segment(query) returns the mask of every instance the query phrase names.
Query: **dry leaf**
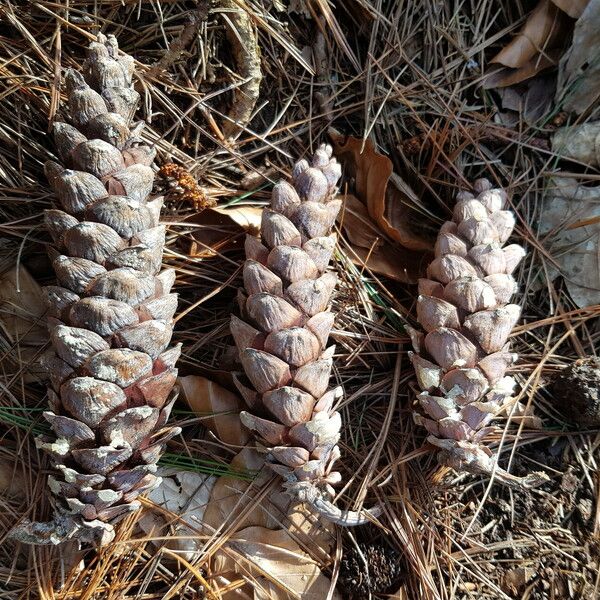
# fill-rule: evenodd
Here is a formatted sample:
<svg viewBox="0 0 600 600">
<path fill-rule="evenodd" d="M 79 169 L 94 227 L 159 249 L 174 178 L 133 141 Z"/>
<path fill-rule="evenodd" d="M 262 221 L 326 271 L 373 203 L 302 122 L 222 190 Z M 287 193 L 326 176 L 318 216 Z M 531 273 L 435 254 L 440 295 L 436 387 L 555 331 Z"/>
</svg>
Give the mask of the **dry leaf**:
<svg viewBox="0 0 600 600">
<path fill-rule="evenodd" d="M 563 157 L 570 158 L 592 166 L 600 166 L 600 121 L 595 121 L 578 125 L 560 128 L 555 131 L 552 140 L 552 150 Z"/>
<path fill-rule="evenodd" d="M 268 497 L 254 500 L 256 493 L 272 479 L 272 473 L 263 470 L 252 483 L 229 476 L 221 476 L 213 487 L 210 501 L 204 515 L 204 523 L 211 529 L 233 527 L 237 533 L 227 539 L 225 549 L 216 554 L 211 573 L 217 583 L 234 580 L 237 576 L 252 573 L 252 582 L 234 592 L 224 594 L 223 599 L 228 600 L 248 598 L 255 600 L 299 598 L 325 598 L 331 582 L 321 574 L 318 565 L 300 546 L 307 548 L 321 560 L 327 562 L 334 539 L 329 527 L 307 512 L 302 504 L 292 503 L 291 498 L 282 492 L 279 485 L 270 490 Z M 245 448 L 231 461 L 230 468 L 259 471 L 265 462 L 258 453 L 250 448 Z M 272 581 L 264 577 L 263 569 L 270 574 Z M 231 551 L 241 556 L 232 559 Z M 286 523 L 286 528 L 282 529 L 282 523 Z M 286 593 L 291 589 L 294 595 Z"/>
<path fill-rule="evenodd" d="M 207 427 L 216 434 L 219 439 L 225 443 L 235 446 L 242 446 L 246 444 L 249 438 L 247 430 L 243 427 L 239 418 L 239 413 L 245 406 L 241 399 L 235 394 L 204 377 L 191 375 L 179 378 L 179 382 L 183 396 L 192 410 L 199 416 L 213 415 L 204 421 Z"/>
<path fill-rule="evenodd" d="M 257 525 L 272 528 L 276 527 L 280 521 L 274 517 L 274 512 L 286 513 L 290 506 L 290 498 L 282 494 L 271 494 L 268 503 L 262 502 L 253 506 L 249 512 L 248 507 L 254 503 L 253 498 L 254 494 L 247 493 L 250 486 L 255 490 L 268 483 L 274 475 L 266 470 L 261 471 L 264 465 L 264 458 L 254 450 L 248 447 L 241 450 L 231 461 L 230 468 L 234 470 L 254 471 L 259 473 L 253 482 L 226 475 L 220 477 L 212 491 L 212 499 L 205 516 L 205 523 L 215 529 L 236 522 L 236 527 L 241 528 Z M 245 517 L 237 522 L 242 511 Z M 277 506 L 277 511 L 273 511 L 273 506 Z"/>
<path fill-rule="evenodd" d="M 367 140 L 363 149 L 361 140 L 350 136 L 345 137 L 330 129 L 329 133 L 337 157 L 344 162 L 345 170 L 354 181 L 354 195 L 347 196 L 340 220 L 352 247 L 351 260 L 361 266 L 365 265 L 372 271 L 406 283 L 416 282 L 429 258 L 426 253 L 432 249 L 433 243 L 423 228 L 416 225 L 424 220 L 414 207 L 421 202 L 411 188 L 394 172 L 390 159 L 376 152 L 372 143 Z"/>
<path fill-rule="evenodd" d="M 500 66 L 490 70 L 483 82 L 483 87 L 487 89 L 511 86 L 525 81 L 534 77 L 541 72 L 557 64 L 563 52 L 565 41 L 568 37 L 573 27 L 573 20 L 569 17 L 578 12 L 578 7 L 572 7 L 567 10 L 561 10 L 563 2 L 546 0 L 541 0 L 529 15 L 520 31 L 489 63 Z"/>
<path fill-rule="evenodd" d="M 189 218 L 184 222 L 196 225 L 185 239 L 186 250 L 191 257 L 212 257 L 226 249 L 236 246 L 243 246 L 245 232 L 255 235 L 259 232 L 262 213 L 262 208 L 244 205 L 227 208 L 217 208 L 207 209 Z"/>
<path fill-rule="evenodd" d="M 534 77 L 544 70 L 557 64 L 561 54 L 561 49 L 550 49 L 547 54 L 537 56 L 528 61 L 518 68 L 514 69 L 501 66 L 491 70 L 486 76 L 483 83 L 484 89 L 503 88 L 515 85 L 526 81 Z M 548 97 L 552 98 L 551 93 Z M 552 90 L 555 90 L 553 85 Z"/>
<path fill-rule="evenodd" d="M 568 291 L 578 307 L 600 304 L 600 186 L 592 187 L 581 186 L 575 179 L 555 177 L 552 181 L 546 193 L 539 226 L 540 233 L 547 236 L 545 244 L 554 259 L 559 266 L 561 272 L 551 269 L 550 278 L 563 274 Z"/>
<path fill-rule="evenodd" d="M 393 243 L 383 235 L 369 215 L 366 206 L 354 196 L 348 194 L 344 199 L 344 207 L 339 219 L 353 251 L 349 252 L 349 256 L 358 266 L 366 265 L 369 270 L 403 282 L 415 282 L 418 278 L 428 259 L 426 254 L 405 249 Z"/>
<path fill-rule="evenodd" d="M 213 567 L 215 572 L 249 574 L 253 576 L 254 600 L 276 599 L 281 600 L 302 598 L 302 600 L 324 600 L 328 595 L 331 585 L 330 580 L 322 574 L 318 566 L 307 553 L 303 552 L 296 541 L 292 539 L 286 530 L 272 530 L 261 527 L 248 527 L 238 532 L 227 541 L 227 547 L 233 555 L 221 552 L 216 556 Z M 334 592 L 332 599 L 340 599 L 339 595 Z"/>
<path fill-rule="evenodd" d="M 600 0 L 590 0 L 585 9 L 576 23 L 570 48 L 565 53 L 560 63 L 556 99 L 557 103 L 562 103 L 563 110 L 581 113 L 585 111 L 597 101 L 600 93 Z"/>
<path fill-rule="evenodd" d="M 346 170 L 354 180 L 355 195 L 366 205 L 369 215 L 388 237 L 408 249 L 420 251 L 430 250 L 433 246 L 433 242 L 425 232 L 415 225 L 422 221 L 422 216 L 413 207 L 421 202 L 409 185 L 397 175 L 393 173 L 392 161 L 385 156 L 377 153 L 371 141 L 367 139 L 363 146 L 363 140 L 349 136 L 343 136 L 331 129 L 329 134 L 333 144 L 336 157 L 343 162 Z"/>
<path fill-rule="evenodd" d="M 158 475 L 162 478 L 162 483 L 148 494 L 148 499 L 162 508 L 178 516 L 182 519 L 173 521 L 174 531 L 169 531 L 166 515 L 162 512 L 152 511 L 146 511 L 138 521 L 138 526 L 150 537 L 154 536 L 160 538 L 170 535 L 165 545 L 181 553 L 186 560 L 193 561 L 204 544 L 205 539 L 192 539 L 202 527 L 205 511 L 210 499 L 212 488 L 218 478 L 206 474 L 170 469 L 159 469 Z M 164 540 L 157 540 L 161 546 Z M 191 527 L 186 527 L 184 523 L 188 523 Z"/>
<path fill-rule="evenodd" d="M 500 64 L 515 69 L 521 68 L 532 60 L 554 48 L 563 44 L 564 27 L 571 24 L 564 21 L 566 15 L 551 0 L 541 0 L 527 18 L 523 27 L 510 43 L 501 50 L 490 62 Z"/>
</svg>

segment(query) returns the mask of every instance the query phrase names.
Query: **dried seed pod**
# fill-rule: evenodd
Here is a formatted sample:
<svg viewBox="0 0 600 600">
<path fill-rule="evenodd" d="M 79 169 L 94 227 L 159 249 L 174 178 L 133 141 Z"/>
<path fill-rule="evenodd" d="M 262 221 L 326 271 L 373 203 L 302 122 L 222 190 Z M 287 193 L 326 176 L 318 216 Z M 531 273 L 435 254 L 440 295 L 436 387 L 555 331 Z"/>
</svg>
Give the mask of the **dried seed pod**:
<svg viewBox="0 0 600 600">
<path fill-rule="evenodd" d="M 169 348 L 172 330 L 171 320 L 176 309 L 176 295 L 170 293 L 175 274 L 173 270 L 159 271 L 166 228 L 157 224 L 162 200 L 149 201 L 154 176 L 150 164 L 155 149 L 135 145 L 129 124 L 139 96 L 132 88 L 132 58 L 118 55 L 116 40 L 98 34 L 98 41 L 91 44 L 84 70 L 85 80 L 79 73 L 67 71 L 66 87 L 70 125 L 58 122 L 53 129 L 59 154 L 76 172 L 50 161 L 45 171 L 63 209 L 46 212 L 47 227 L 63 254 L 52 259 L 60 286 L 46 288 L 46 300 L 50 307 L 50 333 L 56 354 L 46 360 L 52 388 L 48 390 L 51 410 L 44 414 L 57 438 L 39 439 L 38 446 L 50 453 L 55 471 L 47 483 L 55 496 L 56 518 L 49 523 L 22 523 L 13 530 L 13 537 L 31 543 L 58 543 L 70 538 L 103 545 L 114 538 L 114 523 L 141 504 L 134 498 L 159 483 L 152 473 L 167 440 L 177 434 L 180 429 L 164 427 L 172 404 L 179 347 Z"/>
<path fill-rule="evenodd" d="M 409 353 L 421 391 L 416 400 L 421 412 L 415 413 L 415 421 L 423 425 L 430 434 L 428 440 L 439 449 L 439 459 L 443 464 L 477 473 L 494 474 L 498 480 L 510 485 L 535 486 L 546 480 L 544 474 L 534 473 L 524 478 L 518 478 L 497 467 L 495 457 L 481 442 L 489 428 L 490 421 L 510 398 L 514 381 L 504 375 L 517 356 L 508 351 L 507 340 L 520 315 L 520 307 L 509 302 L 516 289 L 516 282 L 510 274 L 525 254 L 523 248 L 515 244 L 502 248 L 516 222 L 511 212 L 503 210 L 507 197 L 504 191 L 491 188 L 488 180 L 477 180 L 473 187 L 478 194 L 476 198 L 469 192 L 459 192 L 452 222 L 446 222 L 441 228 L 436 245 L 436 257 L 429 267 L 428 278 L 419 280 L 419 299 L 417 305 L 417 317 L 424 333 L 407 328 L 416 353 Z"/>
<path fill-rule="evenodd" d="M 281 181 L 273 188 L 271 209 L 264 212 L 261 227 L 261 241 L 249 236 L 245 243 L 244 290 L 238 295 L 242 318 L 232 316 L 231 329 L 246 377 L 234 376 L 235 385 L 248 405 L 248 411 L 241 413 L 241 422 L 254 433 L 267 456 L 267 461 L 274 471 L 284 477 L 286 490 L 293 496 L 310 504 L 329 519 L 347 525 L 362 523 L 365 517 L 336 509 L 328 499 L 332 491 L 331 485 L 341 478 L 331 469 L 340 454 L 337 445 L 342 419 L 332 406 L 340 391 L 328 391 L 334 347 L 325 348 L 335 315 L 328 310 L 337 279 L 327 268 L 335 246 L 335 237 L 330 233 L 342 202 L 332 197 L 341 171 L 328 145 L 319 147 L 310 164 L 304 160 L 297 162 L 293 171 L 293 184 Z"/>
</svg>

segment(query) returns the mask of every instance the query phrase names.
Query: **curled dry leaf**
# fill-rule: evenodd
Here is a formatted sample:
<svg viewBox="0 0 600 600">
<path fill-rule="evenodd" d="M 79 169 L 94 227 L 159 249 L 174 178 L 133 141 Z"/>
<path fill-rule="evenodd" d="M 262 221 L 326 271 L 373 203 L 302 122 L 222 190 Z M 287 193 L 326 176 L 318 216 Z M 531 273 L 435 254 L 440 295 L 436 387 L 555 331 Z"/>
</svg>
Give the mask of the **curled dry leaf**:
<svg viewBox="0 0 600 600">
<path fill-rule="evenodd" d="M 487 74 L 483 84 L 485 88 L 499 88 L 514 85 L 529 79 L 548 68 L 556 65 L 563 51 L 565 40 L 572 30 L 573 22 L 568 13 L 558 8 L 560 3 L 549 0 L 541 0 L 527 18 L 519 33 L 489 62 L 499 66 Z"/>
<path fill-rule="evenodd" d="M 225 542 L 223 548 L 215 554 L 210 570 L 212 583 L 223 584 L 242 577 L 248 582 L 240 589 L 222 594 L 224 600 L 247 598 L 251 600 L 301 598 L 317 599 L 326 598 L 331 584 L 328 578 L 323 575 L 315 559 L 304 550 L 308 549 L 321 560 L 328 560 L 334 538 L 326 525 L 304 510 L 302 505 L 294 503 L 276 487 L 270 491 L 266 498 L 254 499 L 257 492 L 270 481 L 271 474 L 264 469 L 252 483 L 229 476 L 221 476 L 214 485 L 209 503 L 204 514 L 204 522 L 211 531 L 220 528 L 233 528 L 234 532 Z M 231 469 L 260 470 L 264 463 L 263 458 L 251 448 L 245 448 L 231 461 Z"/>
<path fill-rule="evenodd" d="M 372 271 L 403 282 L 413 282 L 417 280 L 427 259 L 424 253 L 403 248 L 393 243 L 383 235 L 369 215 L 366 206 L 354 196 L 348 194 L 344 199 L 343 212 L 339 215 L 339 220 L 351 246 L 350 258 L 360 265 L 366 265 Z"/>
<path fill-rule="evenodd" d="M 178 378 L 182 394 L 190 407 L 198 416 L 212 415 L 205 422 L 206 426 L 217 435 L 219 439 L 225 443 L 235 446 L 242 446 L 248 441 L 249 437 L 246 429 L 242 427 L 239 414 L 244 405 L 238 396 L 219 385 L 202 376 L 192 375 Z"/>
<path fill-rule="evenodd" d="M 376 151 L 370 139 L 365 141 L 351 136 L 344 136 L 330 129 L 329 134 L 333 144 L 336 157 L 343 162 L 346 171 L 354 180 L 355 195 L 366 205 L 369 215 L 387 236 L 406 248 L 424 251 L 432 249 L 432 241 L 426 233 L 418 228 L 415 219 L 417 214 L 413 207 L 421 202 L 409 185 L 393 172 L 393 166 L 390 159 Z"/>
<path fill-rule="evenodd" d="M 422 216 L 416 208 L 421 202 L 407 183 L 394 173 L 391 160 L 377 152 L 368 139 L 363 146 L 363 140 L 349 136 L 343 136 L 330 129 L 330 135 L 336 156 L 343 162 L 347 175 L 354 180 L 353 195 L 348 195 L 340 218 L 344 230 L 357 256 L 351 258 L 360 265 L 365 264 L 372 270 L 403 282 L 415 282 L 427 258 L 424 254 L 433 248 L 433 242 L 428 233 L 417 224 L 423 222 Z"/>
<path fill-rule="evenodd" d="M 571 45 L 564 55 L 560 63 L 556 98 L 557 102 L 562 102 L 563 110 L 572 111 L 582 113 L 592 106 L 598 99 L 600 84 L 600 62 L 597 58 L 600 54 L 600 0 L 589 0 L 589 3 L 581 0 L 572 3 L 578 5 L 587 4 L 576 22 Z"/>
<path fill-rule="evenodd" d="M 231 572 L 246 576 L 250 575 L 253 594 L 248 596 L 254 600 L 272 599 L 283 600 L 301 598 L 305 600 L 321 600 L 328 597 L 331 586 L 330 580 L 322 574 L 314 561 L 284 529 L 272 530 L 261 527 L 249 527 L 235 533 L 227 542 L 229 553 L 219 552 L 215 559 L 213 568 L 216 573 L 222 573 L 228 580 Z M 334 600 L 340 600 L 340 596 L 335 591 L 331 597 Z M 240 597 L 224 594 L 223 599 Z"/>
<path fill-rule="evenodd" d="M 540 221 L 540 234 L 545 235 L 545 244 L 560 270 L 549 267 L 549 276 L 553 278 L 559 275 L 563 275 L 568 290 L 574 302 L 580 307 L 600 304 L 600 262 L 598 257 L 600 250 L 600 186 L 589 187 L 579 184 L 576 179 L 556 177 L 551 180 L 546 193 Z"/>
<path fill-rule="evenodd" d="M 256 236 L 260 228 L 262 208 L 251 206 L 237 206 L 229 208 L 215 208 L 207 209 L 189 218 L 185 222 L 195 225 L 188 236 L 182 236 L 189 256 L 206 258 L 211 257 L 227 249 L 238 246 L 243 247 L 246 232 Z"/>
</svg>

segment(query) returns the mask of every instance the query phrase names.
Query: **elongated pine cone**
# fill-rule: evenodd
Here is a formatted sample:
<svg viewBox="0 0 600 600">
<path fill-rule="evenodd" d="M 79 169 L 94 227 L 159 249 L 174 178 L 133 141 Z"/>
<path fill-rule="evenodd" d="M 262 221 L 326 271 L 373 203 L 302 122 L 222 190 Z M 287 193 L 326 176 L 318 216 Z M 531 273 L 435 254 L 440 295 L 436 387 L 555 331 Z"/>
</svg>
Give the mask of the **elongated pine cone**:
<svg viewBox="0 0 600 600">
<path fill-rule="evenodd" d="M 418 281 L 417 317 L 423 331 L 410 330 L 415 352 L 410 354 L 421 392 L 416 399 L 421 411 L 415 414 L 415 420 L 426 428 L 430 434 L 428 440 L 440 449 L 439 461 L 458 470 L 495 475 L 502 483 L 532 487 L 546 480 L 542 473 L 534 473 L 523 478 L 516 477 L 497 467 L 496 457 L 481 441 L 490 430 L 489 423 L 509 403 L 515 384 L 514 378 L 506 375 L 507 368 L 516 361 L 517 355 L 510 352 L 507 340 L 520 315 L 520 307 L 509 302 L 518 287 L 512 273 L 525 255 L 525 250 L 518 244 L 505 245 L 516 223 L 513 213 L 504 209 L 507 199 L 506 191 L 493 189 L 489 181 L 481 178 L 473 184 L 478 196 L 464 191 L 459 193 L 452 220 L 442 225 L 435 247 L 435 258 L 428 268 L 427 277 Z"/>
<path fill-rule="evenodd" d="M 51 255 L 59 285 L 44 288 L 49 311 L 49 331 L 55 354 L 47 363 L 52 386 L 48 391 L 50 409 L 44 415 L 56 437 L 39 437 L 37 445 L 50 455 L 54 471 L 47 481 L 54 496 L 55 518 L 49 523 L 20 523 L 12 537 L 31 543 L 57 543 L 70 538 L 103 545 L 114 537 L 114 523 L 141 505 L 135 498 L 160 483 L 154 472 L 166 441 L 179 432 L 179 428 L 165 427 L 175 396 L 176 362 L 181 349 L 169 346 L 177 297 L 170 292 L 176 275 L 173 270 L 160 271 L 166 228 L 158 223 L 163 198 L 149 199 L 154 177 L 151 167 L 155 152 L 132 133 L 131 121 L 140 97 L 131 84 L 135 61 L 129 56 L 119 56 L 116 38 L 99 35 L 97 43 L 91 43 L 82 74 L 68 70 L 65 79 L 70 123 L 58 122 L 54 125 L 55 142 L 64 167 L 54 162 L 47 162 L 46 174 L 62 208 L 45 211 L 45 219 L 56 248 Z"/>
<path fill-rule="evenodd" d="M 335 522 L 348 525 L 360 523 L 365 517 L 337 509 L 329 500 L 333 493 L 332 485 L 340 481 L 340 474 L 332 469 L 340 454 L 338 444 L 342 418 L 333 406 L 342 395 L 341 388 L 328 390 L 334 346 L 326 347 L 335 316 L 330 310 L 330 302 L 338 277 L 327 269 L 336 244 L 336 235 L 331 232 L 341 205 L 341 200 L 335 198 L 341 168 L 335 159 L 330 146 L 321 145 L 310 162 L 299 160 L 293 168 L 293 182 L 279 181 L 273 189 L 270 209 L 264 209 L 261 226 L 261 240 L 248 235 L 245 242 L 246 259 L 243 271 L 244 290 L 239 291 L 240 318 L 232 316 L 231 329 L 245 374 L 234 379 L 250 410 L 241 413 L 242 423 L 252 431 L 271 468 L 284 477 L 286 490 Z"/>
</svg>

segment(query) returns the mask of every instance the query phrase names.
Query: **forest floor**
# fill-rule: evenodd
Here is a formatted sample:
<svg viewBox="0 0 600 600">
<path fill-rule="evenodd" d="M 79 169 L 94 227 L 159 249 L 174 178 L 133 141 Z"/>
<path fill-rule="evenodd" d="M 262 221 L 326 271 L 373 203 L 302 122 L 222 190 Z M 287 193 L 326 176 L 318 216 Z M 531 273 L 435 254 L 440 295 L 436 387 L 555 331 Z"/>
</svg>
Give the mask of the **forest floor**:
<svg viewBox="0 0 600 600">
<path fill-rule="evenodd" d="M 0 1 L 0 362 L 0 599 L 118 600 L 248 598 L 454 600 L 600 598 L 599 419 L 595 425 L 567 418 L 571 395 L 552 386 L 556 375 L 577 360 L 598 353 L 600 334 L 600 212 L 600 146 L 598 76 L 600 1 L 554 2 L 348 0 L 343 2 L 283 0 L 161 1 Z M 62 113 L 61 68 L 82 66 L 86 47 L 99 31 L 117 36 L 121 49 L 135 57 L 144 139 L 158 146 L 158 167 L 174 162 L 195 178 L 199 188 L 186 190 L 172 177 L 157 177 L 156 193 L 164 193 L 168 241 L 164 262 L 178 271 L 175 289 L 180 299 L 174 341 L 183 343 L 181 395 L 171 420 L 183 428 L 160 463 L 166 483 L 144 502 L 144 509 L 120 524 L 116 542 L 99 551 L 23 546 L 9 539 L 8 532 L 22 517 L 42 518 L 51 512 L 46 485 L 48 462 L 34 446 L 46 402 L 46 377 L 37 363 L 49 345 L 39 287 L 53 282 L 42 215 L 54 203 L 42 167 L 55 150 L 48 125 Z M 341 282 L 335 301 L 335 379 L 343 386 L 339 505 L 354 509 L 380 502 L 384 511 L 378 522 L 354 529 L 328 527 L 281 497 L 276 479 L 261 470 L 259 455 L 244 450 L 230 370 L 236 367 L 228 323 L 240 282 L 244 235 L 255 232 L 274 181 L 289 175 L 292 163 L 324 142 L 331 142 L 343 166 L 342 191 L 345 195 L 335 263 Z M 533 490 L 506 488 L 484 476 L 459 474 L 439 465 L 422 428 L 413 422 L 414 380 L 405 325 L 415 323 L 416 279 L 429 261 L 437 228 L 450 216 L 456 192 L 483 175 L 507 190 L 518 221 L 513 239 L 529 251 L 517 273 L 523 317 L 510 339 L 520 358 L 511 372 L 518 382 L 518 409 L 497 418 L 486 443 L 501 454 L 500 465 L 518 475 L 543 470 L 549 482 Z M 566 125 L 591 126 L 577 148 L 561 151 L 555 141 Z M 552 219 L 554 202 L 580 203 L 587 211 Z"/>
</svg>

